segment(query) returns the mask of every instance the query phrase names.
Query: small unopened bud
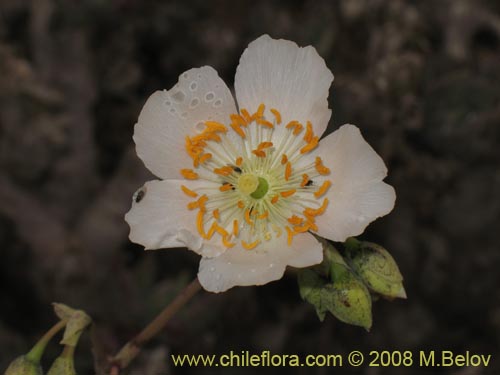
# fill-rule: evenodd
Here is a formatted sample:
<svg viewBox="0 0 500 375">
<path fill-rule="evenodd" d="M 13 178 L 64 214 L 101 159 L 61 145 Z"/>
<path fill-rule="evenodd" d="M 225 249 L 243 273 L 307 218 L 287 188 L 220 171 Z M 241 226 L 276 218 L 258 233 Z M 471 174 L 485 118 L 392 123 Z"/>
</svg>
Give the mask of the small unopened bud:
<svg viewBox="0 0 500 375">
<path fill-rule="evenodd" d="M 331 313 L 340 320 L 346 323 L 363 327 L 369 332 L 372 325 L 371 298 L 369 291 L 366 287 L 353 273 L 345 264 L 333 263 L 331 269 L 331 277 L 334 284 L 328 284 L 323 295 L 327 303 L 326 305 Z"/>
<path fill-rule="evenodd" d="M 30 359 L 26 354 L 15 359 L 9 366 L 3 375 L 44 375 L 39 361 L 35 361 Z"/>
<path fill-rule="evenodd" d="M 403 278 L 395 261 L 388 251 L 379 245 L 372 243 L 359 241 L 353 238 L 349 238 L 345 243 L 346 249 L 346 257 L 350 266 L 357 275 L 365 282 L 369 289 L 383 296 L 390 298 L 406 298 L 406 293 L 402 282 Z"/>
</svg>

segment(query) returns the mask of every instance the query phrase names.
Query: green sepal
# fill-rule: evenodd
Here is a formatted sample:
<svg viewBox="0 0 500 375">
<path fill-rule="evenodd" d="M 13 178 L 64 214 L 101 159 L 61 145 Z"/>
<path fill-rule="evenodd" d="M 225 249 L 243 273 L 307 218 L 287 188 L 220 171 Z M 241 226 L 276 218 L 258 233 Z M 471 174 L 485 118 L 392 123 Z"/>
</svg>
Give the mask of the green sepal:
<svg viewBox="0 0 500 375">
<path fill-rule="evenodd" d="M 345 243 L 346 251 L 346 259 L 353 270 L 372 291 L 388 298 L 406 298 L 406 293 L 403 284 L 403 277 L 401 274 L 396 262 L 386 249 L 379 245 L 374 243 L 359 241 L 353 238 L 349 238 Z"/>
</svg>

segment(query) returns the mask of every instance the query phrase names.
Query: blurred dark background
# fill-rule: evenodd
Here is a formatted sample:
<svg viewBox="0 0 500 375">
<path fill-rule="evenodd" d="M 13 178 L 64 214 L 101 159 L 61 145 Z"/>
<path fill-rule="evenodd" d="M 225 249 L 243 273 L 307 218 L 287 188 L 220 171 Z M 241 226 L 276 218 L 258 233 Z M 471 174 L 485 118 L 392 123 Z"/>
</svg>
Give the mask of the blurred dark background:
<svg viewBox="0 0 500 375">
<path fill-rule="evenodd" d="M 408 296 L 407 301 L 379 301 L 373 306 L 374 326 L 370 333 L 329 318 L 321 325 L 311 307 L 300 300 L 294 274 L 262 287 L 235 288 L 221 295 L 201 293 L 141 355 L 132 368 L 134 374 L 213 374 L 215 369 L 172 368 L 169 353 L 222 353 L 249 349 L 256 353 L 267 349 L 279 354 L 347 353 L 351 350 L 449 350 L 494 355 L 489 368 L 420 369 L 416 368 L 302 369 L 303 373 L 422 374 L 500 374 L 500 237 L 500 2 L 455 0 L 423 1 L 345 0 L 244 1 L 34 0 L 0 0 L 0 372 L 15 357 L 24 352 L 55 322 L 50 303 L 56 300 L 86 310 L 96 322 L 92 335 L 85 334 L 77 351 L 77 368 L 80 374 L 93 374 L 92 345 L 99 357 L 113 352 L 133 336 L 197 273 L 198 255 L 181 249 L 146 253 L 127 240 L 128 228 L 122 217 L 129 208 L 132 192 L 152 177 L 135 155 L 132 137 L 134 124 L 145 100 L 154 90 L 172 87 L 183 70 L 211 64 L 231 87 L 239 57 L 248 43 L 263 33 L 315 46 L 335 76 L 329 104 L 333 111 L 329 132 L 346 122 L 355 123 L 389 166 L 388 182 L 396 187 L 398 198 L 394 212 L 371 225 L 362 237 L 385 245 L 400 264 Z M 253 373 L 263 369 L 231 369 L 228 374 Z M 49 347 L 48 360 L 57 355 L 60 349 L 55 343 Z M 272 373 L 294 373 L 289 369 L 273 369 Z"/>
</svg>

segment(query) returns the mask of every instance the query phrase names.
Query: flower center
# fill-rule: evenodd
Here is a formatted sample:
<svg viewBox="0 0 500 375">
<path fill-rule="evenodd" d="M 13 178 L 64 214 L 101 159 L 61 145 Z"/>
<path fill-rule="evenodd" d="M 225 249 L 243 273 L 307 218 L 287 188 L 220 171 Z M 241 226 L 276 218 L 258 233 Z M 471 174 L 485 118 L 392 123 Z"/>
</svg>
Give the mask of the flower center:
<svg viewBox="0 0 500 375">
<path fill-rule="evenodd" d="M 215 121 L 205 121 L 205 127 L 199 134 L 186 137 L 186 151 L 193 161 L 193 169 L 182 169 L 181 174 L 187 181 L 182 187 L 184 193 L 195 200 L 188 204 L 187 209 L 198 210 L 196 222 L 199 234 L 206 239 L 210 239 L 215 235 L 220 235 L 224 247 L 232 247 L 238 239 L 244 248 L 258 250 L 260 243 L 286 234 L 290 245 L 295 235 L 311 230 L 316 232 L 315 218 L 326 210 L 328 199 L 323 197 L 332 184 L 327 177 L 331 171 L 324 166 L 320 157 L 311 156 L 318 144 L 319 137 L 314 135 L 311 122 L 303 124 L 293 120 L 284 126 L 279 110 L 270 109 L 266 118 L 265 107 L 262 103 L 252 116 L 244 109 L 230 116 L 231 122 L 229 127 Z M 195 179 L 207 182 L 193 190 L 189 188 L 189 181 Z"/>
<path fill-rule="evenodd" d="M 248 195 L 255 199 L 260 199 L 265 196 L 269 189 L 269 185 L 266 179 L 259 177 L 254 174 L 250 173 L 245 173 L 239 177 L 237 186 L 240 191 L 244 194 Z"/>
</svg>

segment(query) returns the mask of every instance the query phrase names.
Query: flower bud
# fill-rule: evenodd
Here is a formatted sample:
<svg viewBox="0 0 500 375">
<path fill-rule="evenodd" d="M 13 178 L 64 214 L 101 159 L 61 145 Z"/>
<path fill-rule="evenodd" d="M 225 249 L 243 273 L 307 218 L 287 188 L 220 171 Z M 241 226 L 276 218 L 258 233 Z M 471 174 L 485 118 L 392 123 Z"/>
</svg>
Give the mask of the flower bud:
<svg viewBox="0 0 500 375">
<path fill-rule="evenodd" d="M 325 287 L 323 295 L 328 309 L 336 318 L 346 323 L 363 327 L 369 332 L 372 325 L 371 298 L 370 294 L 367 288 L 345 264 L 333 263 L 331 267 L 331 277 L 334 284 L 329 284 Z"/>
<path fill-rule="evenodd" d="M 47 373 L 47 375 L 76 375 L 76 371 L 74 365 L 74 360 L 73 356 L 74 352 L 74 347 L 66 346 L 62 353 L 53 363 L 51 367 Z"/>
<path fill-rule="evenodd" d="M 362 242 L 350 237 L 345 243 L 346 249 L 346 258 L 353 271 L 363 280 L 370 290 L 388 298 L 406 298 L 406 293 L 402 282 L 403 278 L 395 261 L 386 249 L 376 244 L 368 242 Z"/>
<path fill-rule="evenodd" d="M 3 375 L 44 375 L 39 361 L 31 360 L 28 355 L 24 355 L 15 359 L 9 366 Z"/>
</svg>

